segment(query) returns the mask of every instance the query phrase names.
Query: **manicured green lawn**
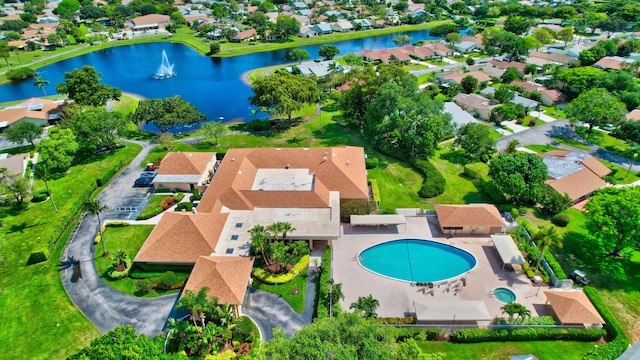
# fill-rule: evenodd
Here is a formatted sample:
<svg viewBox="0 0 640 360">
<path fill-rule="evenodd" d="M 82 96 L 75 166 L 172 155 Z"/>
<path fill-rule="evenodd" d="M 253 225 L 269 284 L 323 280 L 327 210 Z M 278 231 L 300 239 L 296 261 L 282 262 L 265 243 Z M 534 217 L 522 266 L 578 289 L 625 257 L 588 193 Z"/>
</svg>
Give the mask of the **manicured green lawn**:
<svg viewBox="0 0 640 360">
<path fill-rule="evenodd" d="M 461 151 L 451 151 L 449 146 L 443 146 L 431 160 L 434 165 L 442 174 L 446 180 L 445 191 L 443 194 L 428 200 L 429 204 L 454 204 L 477 203 L 489 203 L 490 199 L 481 191 L 479 182 L 471 179 L 464 175 L 464 165 L 470 162 L 464 156 Z M 486 163 L 485 166 L 488 170 Z"/>
<path fill-rule="evenodd" d="M 127 278 L 116 280 L 111 280 L 107 274 L 110 269 L 111 265 L 115 262 L 112 258 L 118 250 L 123 250 L 128 255 L 130 259 L 134 259 L 137 253 L 153 229 L 154 225 L 132 225 L 124 227 L 107 227 L 104 233 L 105 245 L 109 254 L 107 257 L 102 257 L 102 244 L 96 245 L 95 254 L 95 263 L 97 271 L 102 280 L 109 285 L 117 290 L 129 295 L 147 298 L 154 297 L 166 294 L 180 291 L 179 289 L 166 291 L 160 290 L 154 290 L 148 293 L 138 291 L 136 287 L 137 279 Z M 176 272 L 176 276 L 180 279 L 186 280 L 190 273 L 184 273 Z"/>
<path fill-rule="evenodd" d="M 565 118 L 568 116 L 567 115 L 566 111 L 561 109 L 557 107 L 541 106 L 541 110 L 542 109 L 544 114 L 554 118 L 559 119 Z"/>
<path fill-rule="evenodd" d="M 302 272 L 291 281 L 287 283 L 278 285 L 269 285 L 262 283 L 258 280 L 254 280 L 253 285 L 255 288 L 278 295 L 284 299 L 296 312 L 301 313 L 304 309 L 306 293 L 307 272 L 306 270 Z"/>
<path fill-rule="evenodd" d="M 139 101 L 133 97 L 126 95 L 122 95 L 119 101 L 114 101 L 114 111 L 121 113 L 126 116 L 134 112 L 137 107 Z"/>
<path fill-rule="evenodd" d="M 430 60 L 426 60 L 426 62 L 432 65 L 439 66 L 447 65 L 448 63 L 442 60 L 436 59 L 432 59 Z"/>
<path fill-rule="evenodd" d="M 588 342 L 564 341 L 541 341 L 519 342 L 491 342 L 467 344 L 460 344 L 445 342 L 429 342 L 421 341 L 418 344 L 423 351 L 429 353 L 446 353 L 446 360 L 453 360 L 457 359 L 464 360 L 476 359 L 480 360 L 491 359 L 508 359 L 510 355 L 523 354 L 535 354 L 540 360 L 553 359 L 561 359 L 565 360 L 580 359 L 584 353 L 594 348 L 595 344 Z"/>
<path fill-rule="evenodd" d="M 629 184 L 640 180 L 639 173 L 637 172 L 628 172 L 628 168 L 623 168 L 619 166 L 600 159 L 599 160 L 612 170 L 613 168 L 613 173 L 607 176 L 614 178 L 612 179 L 618 184 Z"/>
<path fill-rule="evenodd" d="M 574 139 L 572 139 L 564 137 L 554 137 L 553 139 L 559 143 L 567 145 L 575 148 L 589 151 L 592 149 L 588 146 Z"/>
<path fill-rule="evenodd" d="M 522 125 L 522 126 L 533 127 L 542 125 L 547 123 L 545 121 L 541 119 L 537 119 L 536 117 L 530 116 L 526 116 Z M 533 126 L 529 125 L 532 120 L 535 120 L 535 125 Z"/>
<path fill-rule="evenodd" d="M 545 145 L 531 145 L 523 146 L 526 148 L 530 150 L 534 151 L 538 153 L 544 153 L 555 150 L 564 150 L 560 148 L 552 146 L 551 144 L 547 144 Z"/>
<path fill-rule="evenodd" d="M 95 179 L 103 174 L 107 168 L 120 164 L 129 164 L 141 148 L 137 145 L 129 144 L 126 148 L 112 154 L 96 157 L 83 165 L 73 166 L 68 173 L 49 182 L 59 213 L 55 213 L 50 201 L 30 205 L 27 210 L 17 211 L 5 208 L 0 209 L 0 318 L 2 322 L 0 329 L 0 354 L 9 354 L 16 359 L 64 358 L 87 344 L 100 333 L 83 315 L 69 299 L 60 280 L 60 263 L 61 253 L 68 234 L 60 240 L 48 261 L 34 265 L 26 266 L 30 253 L 35 249 L 46 245 L 64 233 L 65 219 L 70 217 L 72 211 L 88 197 L 96 183 Z M 36 183 L 36 190 L 44 189 L 43 183 L 39 179 Z"/>
<path fill-rule="evenodd" d="M 146 214 L 146 212 L 153 212 L 153 208 L 154 209 L 159 206 L 162 201 L 168 197 L 173 195 L 155 194 L 157 195 L 153 195 L 139 216 L 141 216 L 144 220 L 144 214 Z"/>
</svg>

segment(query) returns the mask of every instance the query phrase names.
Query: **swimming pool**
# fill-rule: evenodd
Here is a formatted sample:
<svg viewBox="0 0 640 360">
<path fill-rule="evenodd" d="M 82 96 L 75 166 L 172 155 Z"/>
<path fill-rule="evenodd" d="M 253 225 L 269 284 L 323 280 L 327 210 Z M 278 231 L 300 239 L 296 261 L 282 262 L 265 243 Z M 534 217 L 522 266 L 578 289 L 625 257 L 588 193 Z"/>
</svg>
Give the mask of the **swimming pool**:
<svg viewBox="0 0 640 360">
<path fill-rule="evenodd" d="M 462 249 L 449 245 L 429 240 L 417 239 L 401 239 L 387 242 L 370 247 L 362 251 L 358 256 L 358 261 L 363 268 L 382 276 L 398 280 L 412 282 L 437 282 L 454 278 L 470 271 L 476 266 L 477 260 L 472 254 Z"/>
</svg>

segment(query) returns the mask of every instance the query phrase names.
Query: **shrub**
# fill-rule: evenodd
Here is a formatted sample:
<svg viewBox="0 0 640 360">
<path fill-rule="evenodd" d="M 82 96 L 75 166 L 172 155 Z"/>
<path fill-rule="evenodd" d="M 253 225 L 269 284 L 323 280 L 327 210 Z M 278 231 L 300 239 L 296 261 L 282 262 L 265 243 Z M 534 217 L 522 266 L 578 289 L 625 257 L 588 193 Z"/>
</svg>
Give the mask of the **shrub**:
<svg viewBox="0 0 640 360">
<path fill-rule="evenodd" d="M 198 189 L 196 188 L 194 188 L 192 192 L 192 199 L 195 200 L 199 200 L 201 199 L 201 195 Z"/>
<path fill-rule="evenodd" d="M 254 131 L 267 131 L 271 129 L 271 123 L 270 121 L 252 120 L 250 124 L 249 125 L 251 130 Z"/>
<path fill-rule="evenodd" d="M 484 171 L 485 173 L 486 171 L 486 165 L 481 163 L 472 163 L 464 166 L 464 171 L 463 171 L 465 175 L 472 179 L 479 179 Z"/>
<path fill-rule="evenodd" d="M 535 119 L 531 119 L 528 124 L 528 126 L 533 127 L 537 124 L 537 120 Z"/>
<path fill-rule="evenodd" d="M 136 286 L 139 290 L 144 292 L 148 292 L 154 289 L 157 283 L 158 279 L 156 278 L 145 278 L 147 279 L 143 279 L 136 282 Z"/>
<path fill-rule="evenodd" d="M 153 217 L 163 212 L 164 210 L 162 207 L 158 206 L 155 207 L 146 209 L 135 218 L 138 220 L 145 220 Z"/>
<path fill-rule="evenodd" d="M 379 164 L 379 160 L 376 158 L 367 158 L 365 161 L 365 165 L 366 169 L 373 169 L 377 168 Z"/>
<path fill-rule="evenodd" d="M 564 214 L 557 214 L 552 218 L 552 222 L 556 225 L 561 227 L 565 227 L 570 223 L 570 219 L 568 215 Z"/>
<path fill-rule="evenodd" d="M 191 212 L 193 207 L 193 204 L 189 202 L 181 202 L 176 206 L 175 211 L 187 211 Z"/>
<path fill-rule="evenodd" d="M 114 269 L 108 272 L 108 277 L 113 280 L 117 280 L 122 279 L 128 277 L 131 272 L 132 268 L 131 264 L 131 260 L 127 258 L 125 261 L 125 269 L 122 271 L 118 271 Z"/>
<path fill-rule="evenodd" d="M 170 193 L 173 191 L 169 188 L 159 188 L 154 190 L 156 191 L 154 192 L 159 193 Z"/>
<path fill-rule="evenodd" d="M 454 331 L 451 336 L 451 341 L 459 343 L 469 343 L 501 341 L 524 341 L 557 340 L 590 341 L 596 341 L 606 335 L 605 329 L 589 328 L 525 328 L 503 329 L 493 329 L 471 328 Z"/>
<path fill-rule="evenodd" d="M 233 334 L 234 334 L 233 338 L 242 341 L 250 341 L 255 335 L 256 328 L 254 324 L 251 319 L 245 316 L 243 316 L 238 319 L 235 326 L 232 330 Z"/>
<path fill-rule="evenodd" d="M 481 184 L 484 191 L 486 195 L 490 197 L 493 202 L 497 205 L 501 204 L 505 204 L 507 201 L 505 197 L 491 178 L 487 176 L 483 176 L 481 179 Z"/>
<path fill-rule="evenodd" d="M 350 222 L 350 215 L 363 215 L 370 214 L 375 211 L 376 207 L 375 203 L 373 201 L 363 200 L 359 200 L 355 199 L 346 201 L 341 205 L 340 211 L 341 221 L 346 222 Z"/>
<path fill-rule="evenodd" d="M 371 189 L 372 195 L 374 201 L 379 204 L 381 199 L 380 194 L 379 188 L 378 187 L 377 180 L 373 179 L 370 182 Z"/>
<path fill-rule="evenodd" d="M 374 320 L 378 323 L 383 324 L 389 324 L 394 325 L 399 324 L 403 325 L 410 324 L 416 324 L 417 320 L 415 316 L 409 316 L 405 317 L 393 317 L 377 318 Z"/>
<path fill-rule="evenodd" d="M 160 202 L 158 206 L 161 208 L 162 208 L 163 211 L 168 209 L 174 205 L 176 204 L 176 198 L 172 196 L 167 196 Z"/>
<path fill-rule="evenodd" d="M 325 318 L 329 316 L 329 308 L 328 304 L 329 292 L 329 287 L 331 260 L 331 248 L 328 246 L 322 256 L 322 260 L 320 268 L 318 270 L 318 276 L 316 286 L 315 317 L 319 319 Z M 336 309 L 335 304 L 332 308 Z"/>
<path fill-rule="evenodd" d="M 27 78 L 34 77 L 36 74 L 35 70 L 31 68 L 27 67 L 23 67 L 21 68 L 13 69 L 7 72 L 7 77 L 8 79 L 13 81 L 25 79 Z"/>
<path fill-rule="evenodd" d="M 100 244 L 100 243 L 102 239 L 100 232 L 98 232 L 98 233 L 94 239 L 94 244 Z"/>
<path fill-rule="evenodd" d="M 28 265 L 36 264 L 42 262 L 47 261 L 48 258 L 50 253 L 49 252 L 48 248 L 43 247 L 31 253 L 27 262 L 27 266 Z"/>
<path fill-rule="evenodd" d="M 34 194 L 33 195 L 31 202 L 36 203 L 42 202 L 46 200 L 48 197 L 48 192 L 45 190 L 41 191 L 40 191 Z"/>
<path fill-rule="evenodd" d="M 306 269 L 309 263 L 310 257 L 309 255 L 305 255 L 301 257 L 299 262 L 295 264 L 289 272 L 285 274 L 273 274 L 259 268 L 254 268 L 252 271 L 252 275 L 259 280 L 264 283 L 269 284 L 283 284 L 288 282 L 292 280 L 301 272 Z"/>
<path fill-rule="evenodd" d="M 182 200 L 184 197 L 184 193 L 180 192 L 175 196 L 175 201 L 178 202 L 182 201 Z"/>
<path fill-rule="evenodd" d="M 445 188 L 446 180 L 433 164 L 425 160 L 415 160 L 414 158 L 411 162 L 415 169 L 419 172 L 423 174 L 424 178 L 421 188 L 418 193 L 419 196 L 425 198 L 430 198 L 435 197 L 443 193 Z"/>
<path fill-rule="evenodd" d="M 181 285 L 178 280 L 174 272 L 170 271 L 167 271 L 158 278 L 158 283 L 155 288 L 166 290 L 174 289 L 177 285 Z"/>
<path fill-rule="evenodd" d="M 112 221 L 107 223 L 103 226 L 110 227 L 125 227 L 129 225 L 127 222 L 121 221 Z"/>
</svg>

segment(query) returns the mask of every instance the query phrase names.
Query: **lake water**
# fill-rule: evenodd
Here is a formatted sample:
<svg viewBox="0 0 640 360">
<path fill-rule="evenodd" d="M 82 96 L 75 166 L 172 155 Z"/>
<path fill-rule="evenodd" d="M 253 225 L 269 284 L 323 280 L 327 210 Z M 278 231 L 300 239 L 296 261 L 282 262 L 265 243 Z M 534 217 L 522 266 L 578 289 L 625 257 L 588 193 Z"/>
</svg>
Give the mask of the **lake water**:
<svg viewBox="0 0 640 360">
<path fill-rule="evenodd" d="M 286 63 L 285 58 L 290 49 L 284 49 L 225 58 L 212 58 L 201 55 L 186 45 L 169 43 L 151 43 L 116 47 L 97 51 L 69 59 L 38 69 L 38 75 L 51 82 L 46 86 L 47 94 L 55 92 L 55 85 L 63 81 L 64 73 L 89 64 L 103 74 L 102 82 L 119 88 L 123 91 L 138 94 L 148 98 L 161 98 L 179 95 L 196 106 L 206 115 L 208 120 L 223 118 L 225 122 L 251 120 L 251 110 L 248 99 L 253 94 L 250 87 L 241 80 L 242 74 L 252 69 Z M 332 43 L 340 48 L 342 54 L 358 52 L 366 49 L 373 50 L 396 47 L 392 40 L 400 34 L 391 34 Z M 0 86 L 0 102 L 42 96 L 35 86 L 32 78 L 23 81 Z M 179 76 L 162 80 L 151 79 L 161 64 L 163 49 Z M 429 29 L 405 33 L 415 42 L 419 40 L 438 40 L 429 35 Z M 315 60 L 321 45 L 302 46 Z"/>
</svg>

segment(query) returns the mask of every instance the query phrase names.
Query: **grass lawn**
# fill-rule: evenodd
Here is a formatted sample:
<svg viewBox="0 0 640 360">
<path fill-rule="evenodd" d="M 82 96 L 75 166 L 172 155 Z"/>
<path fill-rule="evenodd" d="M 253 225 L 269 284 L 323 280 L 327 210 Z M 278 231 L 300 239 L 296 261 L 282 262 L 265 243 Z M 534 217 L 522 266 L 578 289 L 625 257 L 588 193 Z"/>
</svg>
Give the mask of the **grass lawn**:
<svg viewBox="0 0 640 360">
<path fill-rule="evenodd" d="M 465 158 L 461 151 L 452 151 L 446 146 L 439 150 L 431 161 L 446 179 L 445 191 L 443 194 L 428 200 L 429 204 L 454 204 L 477 203 L 489 203 L 490 199 L 481 191 L 479 182 L 469 178 L 464 173 L 464 165 L 471 162 Z M 488 172 L 488 166 L 485 164 L 486 168 Z"/>
<path fill-rule="evenodd" d="M 408 71 L 421 70 L 429 68 L 425 65 L 416 63 L 411 63 L 409 64 L 404 66 L 403 68 Z"/>
<path fill-rule="evenodd" d="M 566 111 L 554 106 L 555 107 L 544 106 L 540 106 L 543 111 L 543 113 L 551 117 L 558 119 L 566 118 L 568 116 L 567 115 Z"/>
<path fill-rule="evenodd" d="M 162 201 L 168 197 L 172 196 L 174 195 L 166 194 L 168 195 L 161 194 L 157 194 L 152 196 L 151 197 L 151 198 L 139 216 L 143 215 L 145 212 L 150 211 L 151 213 L 152 209 L 154 209 L 159 206 Z"/>
<path fill-rule="evenodd" d="M 587 132 L 588 127 L 580 127 L 575 130 L 580 136 L 589 141 L 597 145 L 621 156 L 628 158 L 629 155 L 625 153 L 630 147 L 626 142 L 620 139 L 614 137 L 603 131 L 594 128 L 592 133 Z"/>
<path fill-rule="evenodd" d="M 131 260 L 133 259 L 153 229 L 155 225 L 132 225 L 124 227 L 108 227 L 105 229 L 104 236 L 106 240 L 105 245 L 109 254 L 107 257 L 102 257 L 102 244 L 96 245 L 95 254 L 95 263 L 97 271 L 102 280 L 109 285 L 117 290 L 129 295 L 147 298 L 159 296 L 169 293 L 174 293 L 180 291 L 179 289 L 173 290 L 154 290 L 150 292 L 139 292 L 136 288 L 137 279 L 127 278 L 116 280 L 111 280 L 107 274 L 114 261 L 111 257 L 119 250 L 125 251 Z M 177 278 L 183 280 L 188 279 L 189 273 L 176 272 Z"/>
<path fill-rule="evenodd" d="M 132 97 L 127 95 L 123 95 L 118 101 L 113 101 L 114 107 L 114 111 L 122 114 L 126 116 L 134 112 L 137 107 L 139 101 Z"/>
<path fill-rule="evenodd" d="M 567 145 L 576 148 L 589 151 L 592 149 L 589 146 L 582 143 L 574 139 L 572 139 L 564 137 L 554 137 L 553 139 L 559 143 Z"/>
<path fill-rule="evenodd" d="M 256 280 L 253 282 L 253 286 L 258 289 L 275 294 L 283 298 L 296 312 L 301 313 L 304 309 L 306 293 L 307 272 L 306 270 L 302 272 L 291 281 L 287 283 L 278 285 L 268 285 Z"/>
<path fill-rule="evenodd" d="M 432 65 L 439 66 L 447 65 L 448 63 L 442 60 L 438 59 L 429 59 L 431 60 L 426 60 L 426 62 Z"/>
<path fill-rule="evenodd" d="M 446 353 L 446 360 L 453 360 L 458 359 L 463 360 L 476 359 L 480 360 L 489 359 L 508 359 L 509 355 L 522 354 L 534 354 L 540 359 L 564 359 L 562 360 L 580 359 L 584 353 L 594 348 L 595 344 L 590 342 L 564 341 L 540 341 L 518 342 L 490 342 L 466 344 L 460 344 L 445 342 L 430 342 L 422 341 L 417 343 L 423 351 L 427 353 Z"/>
<path fill-rule="evenodd" d="M 547 123 L 545 121 L 541 119 L 537 119 L 536 117 L 530 116 L 526 116 L 522 125 L 522 126 L 531 127 L 539 126 L 545 124 Z M 533 126 L 529 125 L 532 120 L 535 120 L 535 125 Z"/>
<path fill-rule="evenodd" d="M 627 172 L 628 168 L 623 168 L 617 165 L 608 162 L 601 159 L 597 159 L 613 170 L 612 174 L 608 175 L 608 178 L 612 178 L 617 184 L 629 184 L 640 180 L 639 172 Z"/>
<path fill-rule="evenodd" d="M 564 150 L 558 147 L 555 147 L 549 144 L 545 144 L 547 145 L 531 145 L 523 146 L 526 148 L 530 150 L 534 151 L 538 153 L 544 153 L 555 150 Z"/>
<path fill-rule="evenodd" d="M 95 179 L 103 174 L 107 168 L 130 162 L 140 150 L 139 145 L 127 144 L 127 147 L 112 154 L 95 157 L 81 165 L 73 166 L 67 174 L 50 180 L 49 184 L 59 211 L 55 214 L 50 201 L 29 205 L 28 210 L 18 211 L 6 208 L 0 208 L 0 255 L 0 317 L 3 321 L 0 331 L 0 354 L 11 354 L 11 358 L 22 359 L 64 358 L 86 345 L 99 334 L 98 330 L 83 316 L 69 299 L 61 283 L 59 264 L 63 247 L 70 231 L 59 241 L 48 261 L 33 265 L 25 266 L 30 254 L 34 249 L 45 246 L 63 234 L 69 218 L 73 215 L 78 203 L 84 202 L 95 186 Z M 39 179 L 36 183 L 36 190 L 44 189 L 43 183 Z"/>
</svg>

